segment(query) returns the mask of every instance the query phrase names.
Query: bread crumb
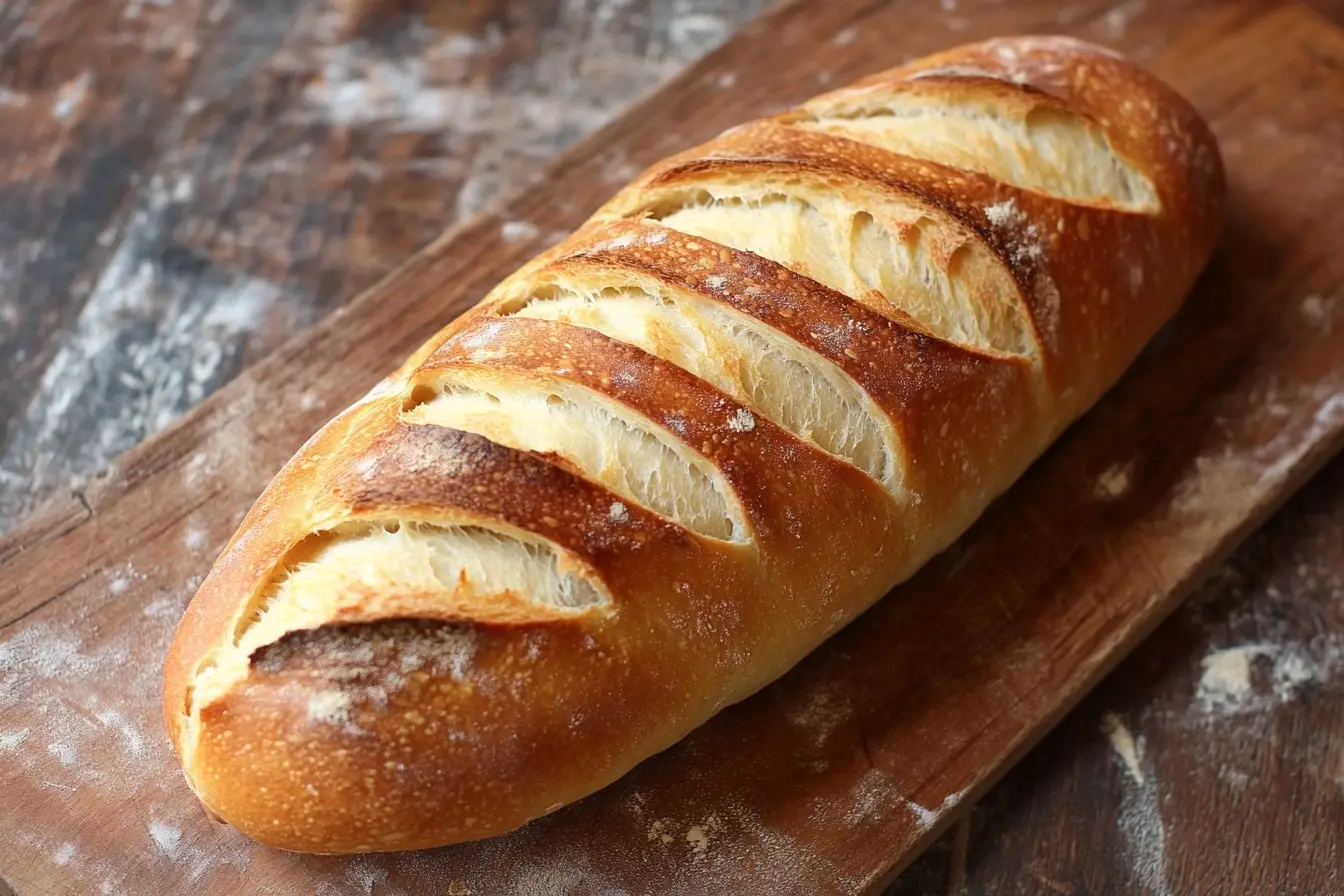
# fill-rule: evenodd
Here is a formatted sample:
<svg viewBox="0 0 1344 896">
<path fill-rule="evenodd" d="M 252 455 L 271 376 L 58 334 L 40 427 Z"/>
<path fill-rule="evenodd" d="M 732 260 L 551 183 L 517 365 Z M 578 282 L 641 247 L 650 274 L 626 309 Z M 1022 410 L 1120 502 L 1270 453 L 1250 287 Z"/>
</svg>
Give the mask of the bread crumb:
<svg viewBox="0 0 1344 896">
<path fill-rule="evenodd" d="M 857 39 L 858 29 L 856 26 L 849 26 L 836 33 L 832 41 L 834 45 L 843 47 L 851 44 Z"/>
<path fill-rule="evenodd" d="M 1130 473 L 1132 465 L 1127 463 L 1117 463 L 1105 470 L 1096 480 L 1094 491 L 1094 495 L 1099 498 L 1112 499 L 1117 498 L 1126 493 L 1130 486 Z"/>
<path fill-rule="evenodd" d="M 755 419 L 751 412 L 745 408 L 739 408 L 732 417 L 728 420 L 728 426 L 733 432 L 744 433 L 754 430 L 756 423 Z"/>
<path fill-rule="evenodd" d="M 1101 717 L 1101 731 L 1108 736 L 1116 753 L 1122 760 L 1129 774 L 1138 785 L 1143 785 L 1145 781 L 1141 766 L 1141 751 L 1131 733 L 1116 713 L 1108 712 Z"/>
<path fill-rule="evenodd" d="M 1197 698 L 1206 711 L 1229 710 L 1242 702 L 1252 693 L 1251 678 L 1251 663 L 1257 657 L 1270 654 L 1274 649 L 1269 644 L 1252 644 L 1215 651 L 1204 657 L 1201 663 L 1203 670 L 1197 689 Z"/>
<path fill-rule="evenodd" d="M 611 504 L 609 512 L 610 519 L 614 522 L 619 523 L 625 523 L 629 521 L 630 517 L 628 509 L 624 503 L 618 501 Z"/>
</svg>

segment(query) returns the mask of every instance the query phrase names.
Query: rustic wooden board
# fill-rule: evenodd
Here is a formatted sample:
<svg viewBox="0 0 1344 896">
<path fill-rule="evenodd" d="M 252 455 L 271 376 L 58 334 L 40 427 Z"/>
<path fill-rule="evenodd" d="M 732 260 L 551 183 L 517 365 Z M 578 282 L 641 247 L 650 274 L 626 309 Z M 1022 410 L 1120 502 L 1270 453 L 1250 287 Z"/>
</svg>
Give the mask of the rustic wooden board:
<svg viewBox="0 0 1344 896">
<path fill-rule="evenodd" d="M 1340 177 L 1344 36 L 1303 6 L 1249 1 L 1137 13 L 1125 22 L 1125 41 L 1209 114 L 1224 143 L 1232 179 L 1231 225 L 1221 251 L 1186 311 L 1104 403 L 1070 434 L 952 551 L 763 694 L 731 710 L 615 786 L 508 839 L 430 853 L 348 860 L 292 856 L 260 848 L 203 819 L 174 772 L 155 713 L 159 658 L 191 587 L 265 480 L 311 430 L 557 230 L 569 226 L 613 187 L 614 173 L 729 125 L 749 109 L 771 108 L 815 91 L 821 71 L 835 82 L 955 40 L 1008 31 L 1059 29 L 1052 3 L 964 9 L 954 18 L 856 2 L 787 5 L 556 165 L 547 183 L 422 254 L 387 282 L 248 372 L 169 432 L 132 452 L 73 501 L 54 507 L 0 545 L 0 771 L 6 799 L 0 807 L 0 872 L 21 894 L 70 891 L 329 892 L 856 892 L 878 886 L 947 826 L 1179 601 L 1204 573 L 1336 448 L 1344 436 L 1344 309 L 1332 303 L 1344 275 L 1336 244 L 1344 215 L 1318 179 Z M 1100 3 L 1078 15 L 1082 34 L 1106 37 Z"/>
</svg>

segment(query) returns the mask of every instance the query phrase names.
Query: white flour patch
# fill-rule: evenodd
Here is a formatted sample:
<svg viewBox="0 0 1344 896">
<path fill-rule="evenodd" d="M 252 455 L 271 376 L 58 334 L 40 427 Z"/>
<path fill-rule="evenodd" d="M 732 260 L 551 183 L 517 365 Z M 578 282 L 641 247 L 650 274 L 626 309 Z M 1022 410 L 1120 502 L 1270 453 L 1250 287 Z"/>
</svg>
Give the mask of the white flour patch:
<svg viewBox="0 0 1344 896">
<path fill-rule="evenodd" d="M 13 752 L 19 749 L 27 740 L 31 734 L 31 730 L 27 728 L 0 732 L 0 752 Z"/>
<path fill-rule="evenodd" d="M 49 861 L 70 854 L 62 877 L 82 892 L 96 892 L 102 880 L 110 893 L 127 892 L 124 867 L 83 857 L 97 852 L 88 845 L 114 835 L 128 841 L 149 831 L 144 850 L 174 860 L 184 880 L 193 881 L 222 864 L 246 865 L 251 849 L 250 841 L 225 829 L 211 827 L 184 794 L 182 780 L 163 733 L 159 711 L 161 662 L 173 629 L 174 615 L 142 615 L 135 642 L 124 636 L 102 643 L 89 643 L 88 631 L 97 631 L 96 625 L 85 628 L 36 623 L 0 644 L 0 717 L 10 708 L 22 705 L 29 712 L 26 728 L 0 733 L 5 763 L 19 769 L 19 794 L 28 787 L 27 799 L 65 801 L 75 792 L 107 808 L 105 812 L 74 820 L 59 831 L 38 831 L 23 845 Z M 133 806 L 182 806 L 183 818 L 174 819 L 156 808 L 148 818 Z M 121 573 L 143 578 L 141 571 L 125 566 Z"/>
<path fill-rule="evenodd" d="M 1129 781 L 1122 794 L 1118 823 L 1125 844 L 1135 882 L 1146 889 L 1153 896 L 1172 896 L 1166 876 L 1165 861 L 1165 830 L 1158 803 L 1157 782 L 1152 774 L 1145 775 L 1143 769 L 1143 739 L 1136 740 L 1116 714 L 1107 712 L 1102 719 L 1101 729 L 1110 740 L 1114 750 L 1125 766 Z"/>
<path fill-rule="evenodd" d="M 307 701 L 307 714 L 310 721 L 341 726 L 350 723 L 352 716 L 352 698 L 348 693 L 337 690 L 323 690 L 311 694 Z"/>
<path fill-rule="evenodd" d="M 848 828 L 877 821 L 890 812 L 893 806 L 912 806 L 888 774 L 879 768 L 872 768 L 863 774 L 855 783 L 850 792 L 850 806 L 843 821 Z"/>
<path fill-rule="evenodd" d="M 1251 671 L 1254 658 L 1272 655 L 1276 649 L 1270 644 L 1251 644 L 1238 647 L 1217 650 L 1204 657 L 1201 662 L 1203 671 L 1197 687 L 1197 700 L 1205 713 L 1233 711 L 1252 695 Z"/>
<path fill-rule="evenodd" d="M 139 759 L 145 755 L 146 747 L 144 736 L 140 729 L 126 718 L 121 711 L 110 708 L 97 709 L 94 715 L 98 721 L 116 733 L 126 754 L 134 758 Z"/>
<path fill-rule="evenodd" d="M 1108 712 L 1102 716 L 1101 730 L 1108 736 L 1116 753 L 1121 759 L 1136 784 L 1142 786 L 1145 782 L 1140 762 L 1141 758 L 1140 749 L 1129 730 L 1116 714 Z"/>
<path fill-rule="evenodd" d="M 184 533 L 183 540 L 184 547 L 189 551 L 195 552 L 202 549 L 207 544 L 208 538 L 205 530 L 195 525 L 189 525 Z"/>
<path fill-rule="evenodd" d="M 1121 497 L 1129 490 L 1131 483 L 1132 464 L 1126 463 L 1116 463 L 1109 467 L 1099 475 L 1095 483 L 1094 496 L 1100 499 L 1115 499 Z"/>
<path fill-rule="evenodd" d="M 1058 335 L 1061 312 L 1061 300 L 1058 289 L 1046 266 L 1043 241 L 1038 225 L 1029 221 L 1012 197 L 986 207 L 984 211 L 987 220 L 999 236 L 999 241 L 1014 266 L 1031 277 L 1031 289 L 1044 331 L 1043 335 L 1052 340 Z M 1012 47 L 1006 45 L 996 48 L 998 53 L 1015 53 Z"/>
<path fill-rule="evenodd" d="M 964 796 L 964 790 L 950 794 L 936 808 L 929 808 L 906 797 L 891 776 L 879 768 L 872 768 L 859 778 L 851 789 L 851 805 L 844 818 L 844 823 L 849 826 L 878 822 L 898 808 L 909 812 L 919 833 L 924 833 L 933 829 L 946 812 L 958 805 Z"/>
<path fill-rule="evenodd" d="M 1017 208 L 1015 199 L 1011 198 L 999 203 L 988 206 L 985 210 L 986 217 L 990 224 L 998 228 L 1006 228 L 1015 226 L 1024 220 L 1024 214 Z"/>
<path fill-rule="evenodd" d="M 1224 765 L 1219 769 L 1218 777 L 1230 787 L 1234 790 L 1240 791 L 1245 789 L 1249 783 L 1250 779 L 1250 775 L 1245 772 Z"/>
<path fill-rule="evenodd" d="M 160 853 L 170 858 L 177 856 L 181 840 L 181 831 L 177 828 L 156 820 L 149 824 L 149 833 L 155 847 Z"/>
<path fill-rule="evenodd" d="M 1295 701 L 1305 687 L 1327 683 L 1344 665 L 1344 644 L 1337 638 L 1319 639 L 1309 644 L 1291 643 L 1278 644 L 1256 643 L 1215 650 L 1201 660 L 1203 671 L 1196 690 L 1195 703 L 1202 718 L 1217 718 L 1269 712 L 1277 707 Z M 1265 658 L 1268 663 L 1255 663 L 1258 658 Z"/>
<path fill-rule="evenodd" d="M 1317 295 L 1311 295 L 1301 301 L 1300 312 L 1307 322 L 1324 337 L 1332 334 L 1335 320 L 1336 298 L 1327 298 Z"/>
<path fill-rule="evenodd" d="M 59 846 L 52 854 L 51 859 L 54 864 L 58 866 L 67 866 L 75 857 L 78 851 L 74 843 L 66 842 Z"/>
<path fill-rule="evenodd" d="M 501 228 L 501 237 L 507 242 L 515 242 L 533 239 L 539 234 L 539 228 L 531 222 L 520 220 L 513 220 L 502 223 Z"/>
<path fill-rule="evenodd" d="M 1130 0 L 1111 9 L 1102 18 L 1102 23 L 1108 38 L 1114 40 L 1122 39 L 1126 34 L 1129 24 L 1146 9 L 1146 0 Z"/>
<path fill-rule="evenodd" d="M 756 425 L 755 419 L 751 412 L 745 408 L 739 408 L 729 420 L 728 425 L 729 429 L 738 433 L 746 433 L 754 430 Z"/>
<path fill-rule="evenodd" d="M 274 284 L 253 277 L 233 282 L 218 292 L 215 300 L 201 322 L 203 327 L 221 329 L 229 333 L 235 333 L 253 329 L 260 323 L 266 311 L 280 298 L 281 292 Z"/>
<path fill-rule="evenodd" d="M 30 98 L 28 94 L 16 92 L 6 87 L 0 87 L 0 108 L 21 108 L 29 104 Z"/>
<path fill-rule="evenodd" d="M 809 732 L 815 746 L 821 746 L 839 726 L 851 716 L 852 709 L 844 697 L 825 690 L 818 689 L 808 694 L 801 706 L 787 711 L 786 716 L 790 723 Z"/>
<path fill-rule="evenodd" d="M 190 191 L 157 175 L 139 192 L 139 206 L 114 238 L 120 241 L 89 292 L 77 320 L 43 372 L 31 402 L 46 410 L 23 421 L 6 456 L 6 465 L 27 475 L 32 494 L 46 493 L 71 476 L 92 474 L 105 468 L 109 461 L 174 420 L 219 385 L 239 358 L 245 337 L 261 318 L 264 308 L 281 294 L 277 286 L 253 279 L 226 280 L 222 273 L 213 276 L 183 275 L 152 262 L 181 215 L 175 200 Z"/>
<path fill-rule="evenodd" d="M 716 816 L 710 815 L 702 822 L 690 825 L 686 830 L 684 838 L 697 859 L 708 851 L 713 839 L 718 833 L 720 829 L 720 822 Z"/>
<path fill-rule="evenodd" d="M 1207 526 L 1215 529 L 1226 524 L 1227 511 L 1245 503 L 1247 491 L 1258 494 L 1286 477 L 1322 436 L 1344 424 L 1344 391 L 1323 395 L 1315 394 L 1276 396 L 1270 405 L 1284 404 L 1296 406 L 1306 402 L 1321 402 L 1305 432 L 1286 431 L 1249 455 L 1207 455 L 1196 458 L 1192 469 L 1175 487 L 1171 504 L 1171 515 L 1185 526 Z"/>
<path fill-rule="evenodd" d="M 1118 823 L 1127 847 L 1134 878 L 1154 896 L 1171 896 L 1172 892 L 1166 878 L 1165 859 L 1165 831 L 1159 808 L 1154 784 L 1150 782 L 1141 787 L 1133 786 L 1127 788 L 1122 796 Z"/>
<path fill-rule="evenodd" d="M 630 516 L 627 506 L 623 503 L 618 501 L 611 504 L 609 510 L 609 516 L 612 521 L 619 524 L 629 522 Z"/>
<path fill-rule="evenodd" d="M 931 831 L 947 811 L 959 804 L 964 795 L 965 791 L 958 791 L 947 796 L 938 807 L 931 809 L 923 806 L 913 801 L 908 801 L 908 807 L 915 816 L 920 832 Z"/>
<path fill-rule="evenodd" d="M 389 876 L 386 869 L 376 864 L 374 860 L 363 858 L 356 858 L 351 860 L 345 876 L 346 881 L 356 888 L 356 892 L 364 896 L 372 896 L 375 885 L 385 882 Z"/>
<path fill-rule="evenodd" d="M 717 16 L 708 14 L 687 14 L 676 17 L 669 25 L 669 36 L 674 43 L 690 48 L 701 48 L 707 50 L 723 42 L 729 35 L 731 28 L 727 21 Z"/>
<path fill-rule="evenodd" d="M 835 34 L 832 41 L 837 46 L 847 46 L 853 43 L 857 38 L 859 29 L 855 26 L 848 26 Z"/>
<path fill-rule="evenodd" d="M 161 597 L 145 605 L 142 609 L 142 614 L 152 619 L 170 619 L 175 620 L 180 617 L 185 608 L 187 600 L 194 589 L 190 589 L 183 598 L 177 598 L 170 596 Z"/>
<path fill-rule="evenodd" d="M 52 116 L 60 120 L 67 119 L 82 109 L 88 97 L 88 89 L 92 81 L 90 73 L 86 71 L 75 78 L 65 83 L 56 91 L 52 106 Z"/>
</svg>

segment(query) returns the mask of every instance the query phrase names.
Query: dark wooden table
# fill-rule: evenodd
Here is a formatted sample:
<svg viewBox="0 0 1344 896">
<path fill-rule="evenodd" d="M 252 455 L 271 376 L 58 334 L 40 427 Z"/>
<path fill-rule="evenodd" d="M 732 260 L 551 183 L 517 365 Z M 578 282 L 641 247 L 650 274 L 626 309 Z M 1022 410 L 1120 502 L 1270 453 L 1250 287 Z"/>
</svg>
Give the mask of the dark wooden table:
<svg viewBox="0 0 1344 896">
<path fill-rule="evenodd" d="M 112 458 L 161 428 L 299 330 L 358 292 L 441 231 L 534 176 L 546 160 L 718 42 L 767 5 L 763 0 L 455 0 L 314 0 L 293 4 L 255 0 L 5 0 L 0 13 L 0 532 L 9 530 L 51 495 L 79 492 Z M 981 803 L 970 817 L 907 871 L 892 893 L 1342 893 L 1344 881 L 1344 460 L 1337 460 L 1313 481 Z M 1099 36 L 1122 33 L 1139 0 L 1129 0 L 1094 23 Z M 1344 288 L 1302 306 L 1329 325 Z M 1334 21 L 1344 21 L 1344 3 L 1317 3 Z M 614 166 L 613 186 L 635 172 Z"/>
</svg>

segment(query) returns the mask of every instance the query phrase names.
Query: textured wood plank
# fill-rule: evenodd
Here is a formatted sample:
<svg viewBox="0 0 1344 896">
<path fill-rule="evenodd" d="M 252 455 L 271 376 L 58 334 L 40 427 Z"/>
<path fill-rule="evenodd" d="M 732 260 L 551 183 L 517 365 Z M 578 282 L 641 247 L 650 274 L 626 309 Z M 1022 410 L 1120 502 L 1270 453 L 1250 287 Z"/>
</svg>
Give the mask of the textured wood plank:
<svg viewBox="0 0 1344 896">
<path fill-rule="evenodd" d="M 250 848 L 226 830 L 211 831 L 184 801 L 152 718 L 157 659 L 182 600 L 254 490 L 333 406 L 358 393 L 446 313 L 495 277 L 462 259 L 495 259 L 504 270 L 530 249 L 501 243 L 505 219 L 564 227 L 564 211 L 526 202 L 463 233 L 451 257 L 412 267 L 402 300 L 383 314 L 367 298 L 302 345 L 290 346 L 167 436 L 133 453 L 85 495 L 93 519 L 79 507 L 9 541 L 0 586 L 0 621 L 48 603 L 0 634 L 0 693 L 48 710 L 23 736 L 3 718 L 0 747 L 13 743 L 25 815 L 16 837 L 21 864 L 0 871 L 36 892 L 58 880 L 130 889 L 133 880 L 282 892 L 284 879 L 337 892 L 444 892 L 484 861 L 519 892 L 594 892 L 612 848 L 664 869 L 682 892 L 705 892 L 707 873 L 757 888 L 772 868 L 782 868 L 779 891 L 816 891 L 808 877 L 817 874 L 843 891 L 862 882 L 857 864 L 930 837 L 904 799 L 936 807 L 949 770 L 932 767 L 949 693 L 973 702 L 986 668 L 1005 662 L 1028 686 L 992 692 L 982 717 L 1009 726 L 1042 681 L 1055 681 L 1064 662 L 1054 645 L 1035 656 L 1014 633 L 1057 612 L 1088 621 L 1088 597 L 1113 610 L 1138 583 L 1159 584 L 1176 557 L 1195 558 L 1241 533 L 1247 506 L 1260 513 L 1320 457 L 1293 452 L 1319 422 L 1318 453 L 1334 433 L 1331 373 L 1341 331 L 1338 262 L 1310 230 L 1334 227 L 1316 189 L 1285 190 L 1295 170 L 1333 171 L 1317 96 L 1337 83 L 1337 42 L 1307 17 L 1263 18 L 1267 4 L 1241 4 L 1191 33 L 1179 23 L 1112 5 L 1075 13 L 1074 27 L 1154 53 L 1179 40 L 1157 64 L 1218 116 L 1222 137 L 1245 140 L 1234 165 L 1236 223 L 1213 277 L 1168 341 L 1013 494 L 1034 513 L 1003 506 L 941 569 L 955 567 L 953 599 L 930 618 L 914 595 L 886 602 L 781 685 L 725 715 L 674 753 L 646 765 L 634 779 L 510 843 L 378 861 L 303 859 Z M 968 841 L 967 892 L 1043 891 L 1101 892 L 1147 884 L 1149 892 L 1185 892 L 1229 865 L 1215 850 L 1247 840 L 1191 839 L 1197 860 L 1167 844 L 1157 879 L 1135 877 L 1151 835 L 1128 840 L 1125 807 L 1144 809 L 1125 784 L 1127 772 L 1097 728 L 1101 711 L 1114 710 L 1131 727 L 1161 722 L 1112 697 L 1070 725 L 1085 746 L 1054 779 L 1077 801 L 1067 828 L 1044 795 L 1037 818 L 1011 826 L 1035 793 L 976 814 Z M 906 17 L 856 6 L 863 27 L 853 30 L 840 4 L 785 14 L 771 31 L 796 43 L 710 61 L 685 77 L 657 108 L 560 168 L 596 202 L 608 146 L 650 144 L 653 156 L 739 112 L 704 96 L 731 74 L 741 95 L 816 89 L 778 74 L 802 44 L 831 34 L 836 43 L 811 55 L 836 80 L 875 66 Z M 1234 850 L 1250 880 L 1326 881 L 1329 840 L 1306 849 Z M 981 14 L 964 7 L 929 19 L 960 32 L 1039 29 L 1056 11 Z M 711 757 L 761 752 L 764 744 L 794 759 L 783 767 L 733 770 L 731 781 L 703 800 L 685 790 L 717 780 Z M 1131 484 L 1116 502 L 1092 500 L 1097 481 L 1118 462 Z M 967 666 L 962 648 L 979 634 L 1015 649 Z M 908 880 L 947 885 L 951 843 Z M 1230 475 L 1226 498 L 1196 509 L 1209 469 Z M 850 802 L 790 803 L 820 782 Z M 836 824 L 800 840 L 797 827 L 817 810 Z M 905 37 L 914 53 L 945 42 L 928 27 Z M 677 792 L 641 785 L 671 763 Z M 1258 661 L 1256 687 L 1272 689 L 1276 659 Z M 915 758 L 891 744 L 913 731 L 925 741 Z M 682 134 L 650 133 L 654 124 L 690 119 Z M 62 564 L 33 561 L 31 551 L 44 542 Z M 103 759 L 102 738 L 122 748 L 118 765 Z M 1279 128 L 1275 147 L 1252 129 L 1268 122 Z M 684 838 L 694 826 L 707 837 L 705 854 Z M 983 593 L 999 593 L 1006 604 L 985 614 Z M 316 379 L 324 391 L 307 395 L 289 385 Z M 918 674 L 924 667 L 950 670 L 940 679 Z M 1090 766 L 1100 787 L 1077 783 Z M 1138 556 L 1140 572 L 1113 568 Z M 1318 393 L 1293 392 L 1315 376 Z M 942 649 L 926 630 L 949 631 Z M 744 869 L 733 858 L 776 863 Z M 1257 637 L 1254 618 L 1236 637 Z M 1329 791 L 1310 805 L 1330 810 Z M 1284 377 L 1285 358 L 1302 378 Z M 1116 580 L 1091 576 L 1098 564 Z M 816 727 L 835 726 L 816 744 Z M 1261 749 L 1266 769 L 1280 761 Z"/>
</svg>

